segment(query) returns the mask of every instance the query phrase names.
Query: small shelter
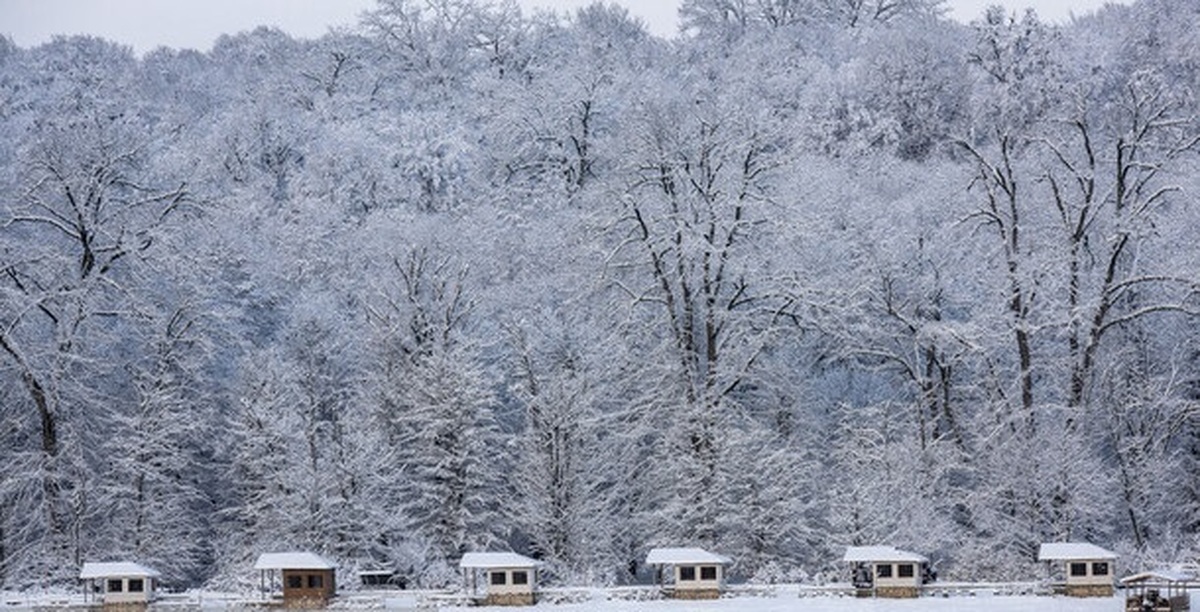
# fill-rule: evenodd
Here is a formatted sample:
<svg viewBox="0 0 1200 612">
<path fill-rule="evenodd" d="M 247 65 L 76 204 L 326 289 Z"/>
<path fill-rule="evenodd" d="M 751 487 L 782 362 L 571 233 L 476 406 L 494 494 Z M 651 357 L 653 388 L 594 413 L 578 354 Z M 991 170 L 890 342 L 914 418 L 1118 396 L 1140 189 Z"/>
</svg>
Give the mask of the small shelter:
<svg viewBox="0 0 1200 612">
<path fill-rule="evenodd" d="M 274 592 L 276 571 L 281 575 L 282 596 L 285 607 L 303 608 L 307 607 L 322 606 L 336 594 L 336 565 L 319 555 L 309 552 L 261 553 L 253 567 L 260 572 L 260 585 L 263 590 Z"/>
<path fill-rule="evenodd" d="M 697 548 L 656 548 L 649 551 L 645 564 L 655 568 L 656 583 L 662 586 L 664 592 L 677 599 L 715 599 L 719 598 L 724 582 L 725 567 L 732 562 L 730 558 Z M 665 567 L 673 567 L 673 585 L 666 585 L 662 572 Z"/>
<path fill-rule="evenodd" d="M 134 562 L 109 562 L 107 563 L 84 563 L 81 569 L 80 578 L 85 584 L 85 599 L 90 595 L 102 594 L 102 602 L 105 606 L 114 605 L 147 604 L 156 598 L 156 583 L 161 574 L 152 568 Z"/>
<path fill-rule="evenodd" d="M 1194 581 L 1196 577 L 1182 572 L 1167 570 L 1159 570 L 1135 574 L 1121 579 L 1120 583 L 1126 592 L 1126 604 L 1125 608 L 1127 612 L 1186 612 L 1190 610 L 1190 598 L 1187 590 L 1190 582 Z"/>
<path fill-rule="evenodd" d="M 408 583 L 404 577 L 391 570 L 360 570 L 358 574 L 362 586 L 367 588 L 386 589 L 405 589 Z"/>
<path fill-rule="evenodd" d="M 928 569 L 929 561 L 925 556 L 889 546 L 849 546 L 842 560 L 850 564 L 852 580 L 857 596 L 864 597 L 875 596 L 889 598 L 914 598 L 919 596 L 921 587 L 931 575 Z"/>
<path fill-rule="evenodd" d="M 464 583 L 464 590 L 473 597 L 479 595 L 479 585 L 478 577 L 481 572 L 485 576 L 483 598 L 485 605 L 531 605 L 535 603 L 537 588 L 537 569 L 541 562 L 519 554 L 510 552 L 475 552 L 464 554 L 459 565 L 463 571 Z"/>
<path fill-rule="evenodd" d="M 1082 597 L 1111 597 L 1114 593 L 1114 583 L 1116 554 L 1090 543 L 1074 542 L 1070 543 L 1041 543 L 1038 557 L 1038 561 L 1055 562 L 1064 562 L 1066 573 L 1063 593 L 1069 596 Z"/>
</svg>

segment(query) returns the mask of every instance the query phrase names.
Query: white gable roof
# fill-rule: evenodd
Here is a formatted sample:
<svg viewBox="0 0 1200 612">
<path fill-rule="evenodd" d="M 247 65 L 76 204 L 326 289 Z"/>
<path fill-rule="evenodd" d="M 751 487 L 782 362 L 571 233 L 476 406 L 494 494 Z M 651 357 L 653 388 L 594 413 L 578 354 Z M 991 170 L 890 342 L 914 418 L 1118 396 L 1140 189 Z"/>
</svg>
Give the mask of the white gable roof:
<svg viewBox="0 0 1200 612">
<path fill-rule="evenodd" d="M 646 565 L 711 564 L 727 565 L 733 562 L 730 558 L 698 548 L 656 548 L 649 551 L 646 560 Z"/>
<path fill-rule="evenodd" d="M 460 562 L 460 568 L 486 569 L 507 568 L 532 568 L 541 565 L 540 561 L 512 552 L 473 552 L 464 554 Z"/>
<path fill-rule="evenodd" d="M 1061 560 L 1068 561 L 1117 559 L 1116 554 L 1093 544 L 1087 543 L 1074 542 L 1070 543 L 1045 543 L 1041 544 L 1038 557 L 1039 561 L 1054 561 Z"/>
<path fill-rule="evenodd" d="M 1155 570 L 1153 571 L 1143 572 L 1120 579 L 1121 584 L 1156 583 L 1189 582 L 1195 580 L 1195 576 L 1181 571 L 1167 570 Z"/>
<path fill-rule="evenodd" d="M 854 563 L 889 562 L 900 562 L 923 563 L 928 562 L 928 558 L 920 554 L 902 550 L 889 546 L 849 546 L 842 561 Z"/>
<path fill-rule="evenodd" d="M 286 569 L 315 570 L 336 569 L 336 565 L 317 554 L 309 552 L 282 552 L 278 553 L 264 553 L 259 556 L 254 566 L 254 570 L 282 570 Z"/>
<path fill-rule="evenodd" d="M 106 562 L 102 563 L 83 563 L 80 574 L 80 579 L 114 578 L 121 577 L 137 577 L 150 578 L 159 577 L 160 573 L 152 568 L 134 562 Z"/>
</svg>

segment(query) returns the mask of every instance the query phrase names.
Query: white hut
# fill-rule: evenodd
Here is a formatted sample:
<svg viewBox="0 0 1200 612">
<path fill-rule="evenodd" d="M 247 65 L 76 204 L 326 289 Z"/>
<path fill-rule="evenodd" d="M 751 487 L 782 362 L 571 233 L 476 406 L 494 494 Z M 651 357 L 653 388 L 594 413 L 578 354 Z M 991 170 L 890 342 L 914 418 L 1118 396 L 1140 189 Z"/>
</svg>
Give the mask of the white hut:
<svg viewBox="0 0 1200 612">
<path fill-rule="evenodd" d="M 730 558 L 697 548 L 655 548 L 648 552 L 646 564 L 656 569 L 656 580 L 670 596 L 681 599 L 718 599 L 724 583 L 725 566 L 732 562 Z M 673 567 L 673 585 L 666 585 L 663 576 L 664 567 Z"/>
<path fill-rule="evenodd" d="M 541 562 L 519 554 L 510 552 L 476 552 L 464 554 L 459 564 L 463 572 L 465 591 L 472 596 L 480 596 L 478 574 L 481 573 L 485 576 L 483 598 L 486 605 L 531 605 L 535 603 L 537 587 L 537 569 Z"/>
<path fill-rule="evenodd" d="M 1111 597 L 1114 592 L 1114 583 L 1116 554 L 1090 543 L 1071 542 L 1073 543 L 1041 543 L 1038 557 L 1039 561 L 1054 562 L 1063 562 L 1066 570 L 1064 593 L 1069 596 L 1082 597 Z"/>
<path fill-rule="evenodd" d="M 107 563 L 84 563 L 81 569 L 80 578 L 85 584 L 85 598 L 89 595 L 102 593 L 102 602 L 107 605 L 146 604 L 156 599 L 156 583 L 161 574 L 152 568 L 134 562 L 109 562 Z"/>
<path fill-rule="evenodd" d="M 284 606 L 292 607 L 322 606 L 336 594 L 336 565 L 317 554 L 309 552 L 279 552 L 260 554 L 253 568 L 260 572 L 260 588 L 274 592 L 276 571 L 280 574 Z"/>
<path fill-rule="evenodd" d="M 914 598 L 919 596 L 920 588 L 924 581 L 929 561 L 925 556 L 889 546 L 849 546 L 842 560 L 850 564 L 852 580 L 859 596 L 874 596 L 892 598 Z"/>
</svg>

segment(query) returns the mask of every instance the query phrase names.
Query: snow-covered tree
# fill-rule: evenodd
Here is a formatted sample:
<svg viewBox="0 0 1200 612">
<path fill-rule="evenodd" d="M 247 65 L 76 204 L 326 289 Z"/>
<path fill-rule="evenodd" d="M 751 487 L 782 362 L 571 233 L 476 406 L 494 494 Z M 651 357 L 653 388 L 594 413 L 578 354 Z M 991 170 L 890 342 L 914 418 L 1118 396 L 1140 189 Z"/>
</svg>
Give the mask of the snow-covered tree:
<svg viewBox="0 0 1200 612">
<path fill-rule="evenodd" d="M 129 305 L 139 280 L 138 269 L 155 247 L 155 232 L 174 218 L 172 214 L 187 197 L 186 185 L 157 175 L 149 168 L 153 153 L 166 139 L 155 133 L 151 115 L 128 91 L 135 62 L 129 50 L 93 38 L 61 38 L 28 56 L 27 70 L 43 79 L 38 94 L 21 102 L 25 112 L 10 118 L 23 128 L 12 133 L 17 143 L 10 157 L 8 187 L 14 195 L 0 219 L 4 276 L 0 349 L 24 390 L 15 403 L 34 416 L 39 434 L 16 456 L 25 470 L 8 474 L 4 488 L 15 487 L 25 516 L 30 544 L 23 554 L 29 563 L 48 564 L 41 575 L 55 577 L 79 561 L 87 545 L 92 459 L 113 408 L 98 401 L 100 394 L 90 385 L 111 383 L 118 374 L 111 353 L 118 350 L 120 328 L 135 314 Z"/>
<path fill-rule="evenodd" d="M 529 542 L 530 552 L 546 563 L 548 574 L 565 583 L 611 581 L 620 565 L 620 554 L 612 549 L 617 524 L 609 514 L 615 489 L 621 489 L 613 463 L 619 456 L 613 447 L 621 437 L 612 435 L 614 424 L 604 410 L 606 398 L 601 395 L 594 370 L 599 368 L 590 346 L 597 340 L 582 321 L 560 311 L 557 316 L 541 316 L 512 331 L 514 395 L 522 409 L 521 427 L 516 436 L 515 464 L 510 483 L 513 494 L 510 511 L 516 528 Z"/>
<path fill-rule="evenodd" d="M 96 502 L 102 523 L 96 529 L 104 534 L 93 554 L 138 559 L 160 570 L 167 585 L 191 585 L 205 578 L 213 552 L 212 533 L 214 508 L 208 493 L 215 475 L 210 468 L 215 449 L 208 438 L 216 422 L 210 390 L 202 379 L 211 353 L 193 310 L 181 308 L 166 313 L 147 347 L 148 359 L 131 365 L 136 394 L 134 403 L 114 411 L 115 424 L 99 455 L 110 467 L 102 474 Z"/>
<path fill-rule="evenodd" d="M 503 491 L 499 479 L 512 465 L 496 420 L 497 402 L 472 331 L 475 303 L 468 285 L 467 270 L 450 258 L 422 248 L 391 257 L 366 302 L 377 368 L 369 383 L 377 421 L 384 428 L 393 458 L 386 470 L 398 482 L 394 509 L 406 519 L 411 538 L 424 550 L 424 557 L 414 562 L 425 573 L 415 578 L 423 584 L 442 585 L 453 579 L 452 563 L 465 552 L 490 546 L 508 534 L 510 526 L 502 501 Z"/>
</svg>

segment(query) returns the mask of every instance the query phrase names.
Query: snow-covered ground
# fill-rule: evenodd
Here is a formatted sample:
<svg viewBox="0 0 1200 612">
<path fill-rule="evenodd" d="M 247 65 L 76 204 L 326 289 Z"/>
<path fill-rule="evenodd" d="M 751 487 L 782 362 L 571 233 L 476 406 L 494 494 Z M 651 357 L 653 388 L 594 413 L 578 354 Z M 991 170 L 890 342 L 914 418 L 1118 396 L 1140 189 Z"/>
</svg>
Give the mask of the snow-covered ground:
<svg viewBox="0 0 1200 612">
<path fill-rule="evenodd" d="M 960 612 L 966 610 L 974 612 L 1118 612 L 1122 610 L 1121 598 L 1090 599 L 1086 600 L 1060 597 L 1044 597 L 1024 596 L 1020 597 L 972 598 L 924 598 L 909 600 L 858 599 L 850 598 L 747 598 L 725 599 L 707 602 L 663 601 L 632 602 L 624 601 L 598 601 L 556 606 L 562 612 L 941 612 Z M 500 608 L 485 608 L 496 611 Z"/>
<path fill-rule="evenodd" d="M 602 590 L 596 590 L 589 599 L 572 603 L 555 604 L 544 602 L 528 609 L 543 612 L 962 612 L 1123 612 L 1123 597 L 1081 599 L 1058 596 L 992 596 L 926 597 L 908 600 L 862 599 L 829 596 L 798 597 L 795 590 L 785 590 L 768 597 L 734 597 L 711 601 L 652 600 L 638 601 L 609 599 Z M 354 610 L 363 609 L 419 610 L 476 610 L 480 612 L 513 612 L 515 608 L 437 606 L 424 597 L 405 592 L 377 592 L 373 593 L 346 593 L 331 602 L 330 609 Z M 242 610 L 249 601 L 233 594 L 191 592 L 185 595 L 166 596 L 150 610 Z M 84 605 L 80 596 L 47 594 L 38 596 L 14 593 L 0 593 L 0 611 L 24 612 L 35 609 L 78 609 Z"/>
</svg>

